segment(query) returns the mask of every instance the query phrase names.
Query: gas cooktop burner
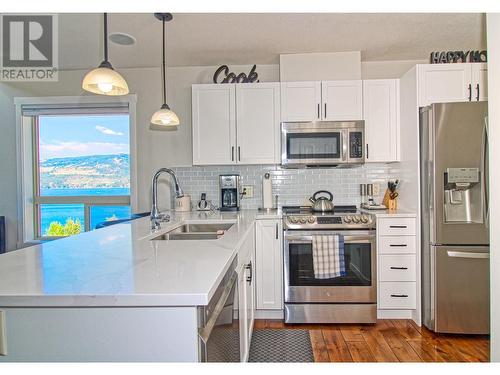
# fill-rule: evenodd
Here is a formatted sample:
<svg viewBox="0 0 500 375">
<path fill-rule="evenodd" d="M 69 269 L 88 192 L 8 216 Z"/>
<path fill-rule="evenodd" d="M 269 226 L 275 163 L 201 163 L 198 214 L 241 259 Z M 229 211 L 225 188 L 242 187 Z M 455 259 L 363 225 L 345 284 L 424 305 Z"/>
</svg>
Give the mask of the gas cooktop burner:
<svg viewBox="0 0 500 375">
<path fill-rule="evenodd" d="M 356 206 L 335 206 L 333 212 L 314 212 L 311 207 L 303 206 L 283 206 L 284 217 L 283 220 L 285 229 L 347 229 L 370 229 L 374 227 L 375 221 L 372 215 L 359 212 Z"/>
</svg>

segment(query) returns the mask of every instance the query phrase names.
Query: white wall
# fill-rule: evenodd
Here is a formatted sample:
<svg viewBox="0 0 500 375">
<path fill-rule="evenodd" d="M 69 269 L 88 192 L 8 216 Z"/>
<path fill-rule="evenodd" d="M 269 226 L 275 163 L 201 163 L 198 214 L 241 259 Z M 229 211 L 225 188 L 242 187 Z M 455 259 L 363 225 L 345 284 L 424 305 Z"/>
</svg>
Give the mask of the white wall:
<svg viewBox="0 0 500 375">
<path fill-rule="evenodd" d="M 491 254 L 490 263 L 491 306 L 491 361 L 500 362 L 500 230 L 500 197 L 498 193 L 500 185 L 500 170 L 498 167 L 500 164 L 500 14 L 487 14 L 488 73 L 489 125 L 489 157 L 490 173 L 489 177 L 490 187 L 490 250 Z"/>
<path fill-rule="evenodd" d="M 284 82 L 289 81 L 317 81 L 324 80 L 361 79 L 361 55 L 360 51 L 351 51 L 349 52 L 321 53 L 280 54 L 280 80 Z"/>
<path fill-rule="evenodd" d="M 361 73 L 362 79 L 387 79 L 400 78 L 413 67 L 417 64 L 424 64 L 428 63 L 428 60 L 403 60 L 399 61 L 370 61 L 361 63 Z"/>
</svg>

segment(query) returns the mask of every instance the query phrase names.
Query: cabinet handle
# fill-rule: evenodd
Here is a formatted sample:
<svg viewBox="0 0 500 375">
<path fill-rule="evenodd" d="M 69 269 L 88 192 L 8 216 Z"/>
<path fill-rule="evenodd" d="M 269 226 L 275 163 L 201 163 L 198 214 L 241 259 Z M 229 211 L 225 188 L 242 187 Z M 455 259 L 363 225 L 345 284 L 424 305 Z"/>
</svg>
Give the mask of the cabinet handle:
<svg viewBox="0 0 500 375">
<path fill-rule="evenodd" d="M 477 95 L 476 98 L 477 101 L 479 101 L 480 93 L 480 88 L 478 83 L 476 86 Z"/>
<path fill-rule="evenodd" d="M 408 227 L 405 225 L 390 225 L 390 228 L 399 228 L 403 229 Z"/>
<path fill-rule="evenodd" d="M 471 101 L 472 95 L 472 86 L 470 83 L 468 86 L 469 93 L 469 97 L 468 100 Z"/>
<path fill-rule="evenodd" d="M 366 147 L 366 159 L 370 158 L 369 157 L 369 147 L 367 142 Z"/>
<path fill-rule="evenodd" d="M 231 160 L 234 161 L 234 146 L 232 146 L 231 149 Z"/>
<path fill-rule="evenodd" d="M 277 222 L 276 225 L 275 238 L 278 239 L 279 237 L 279 233 L 278 235 L 279 227 Z"/>
<path fill-rule="evenodd" d="M 327 116 L 327 103 L 325 103 L 324 106 L 324 117 L 326 120 Z"/>
<path fill-rule="evenodd" d="M 250 275 L 246 278 L 246 281 L 250 283 L 251 284 L 253 276 L 252 264 L 251 260 L 250 263 L 246 265 L 245 264 L 245 269 L 248 269 L 250 271 Z"/>
<path fill-rule="evenodd" d="M 391 266 L 390 269 L 399 270 L 406 270 L 409 268 L 405 267 L 397 267 Z"/>
<path fill-rule="evenodd" d="M 388 246 L 393 247 L 407 247 L 407 244 L 391 244 Z"/>
<path fill-rule="evenodd" d="M 241 149 L 240 151 L 240 146 L 238 146 L 238 161 L 241 161 L 241 151 L 240 153 Z"/>
<path fill-rule="evenodd" d="M 392 294 L 389 296 L 399 298 L 406 298 L 409 296 L 405 294 Z"/>
<path fill-rule="evenodd" d="M 317 107 L 317 118 L 320 119 L 320 105 L 318 102 Z"/>
</svg>

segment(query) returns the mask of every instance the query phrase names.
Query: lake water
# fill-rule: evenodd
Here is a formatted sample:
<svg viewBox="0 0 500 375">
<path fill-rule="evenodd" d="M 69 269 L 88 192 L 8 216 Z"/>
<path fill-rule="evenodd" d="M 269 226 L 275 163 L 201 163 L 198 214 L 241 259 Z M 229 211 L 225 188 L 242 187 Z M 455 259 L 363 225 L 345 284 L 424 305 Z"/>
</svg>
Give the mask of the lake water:
<svg viewBox="0 0 500 375">
<path fill-rule="evenodd" d="M 41 232 L 43 236 L 49 227 L 51 222 L 56 221 L 64 224 L 69 217 L 74 220 L 78 219 L 84 228 L 84 204 L 45 204 L 41 206 Z M 101 189 L 42 189 L 41 196 L 103 196 L 130 195 L 130 188 L 103 188 Z M 120 219 L 129 218 L 131 214 L 130 206 L 92 206 L 90 213 L 90 228 L 94 230 L 96 225 L 111 218 L 115 218 Z"/>
</svg>

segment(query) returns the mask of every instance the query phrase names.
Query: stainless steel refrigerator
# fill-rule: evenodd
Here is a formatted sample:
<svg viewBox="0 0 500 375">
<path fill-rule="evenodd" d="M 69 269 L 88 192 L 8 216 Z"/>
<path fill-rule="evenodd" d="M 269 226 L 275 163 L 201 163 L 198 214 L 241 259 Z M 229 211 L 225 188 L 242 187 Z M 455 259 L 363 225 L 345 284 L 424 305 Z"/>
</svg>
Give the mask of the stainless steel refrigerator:
<svg viewBox="0 0 500 375">
<path fill-rule="evenodd" d="M 489 240 L 488 217 L 488 149 L 487 102 L 433 104 L 420 110 L 420 150 L 422 238 L 422 296 L 423 324 L 435 332 L 481 334 L 489 332 Z"/>
</svg>

